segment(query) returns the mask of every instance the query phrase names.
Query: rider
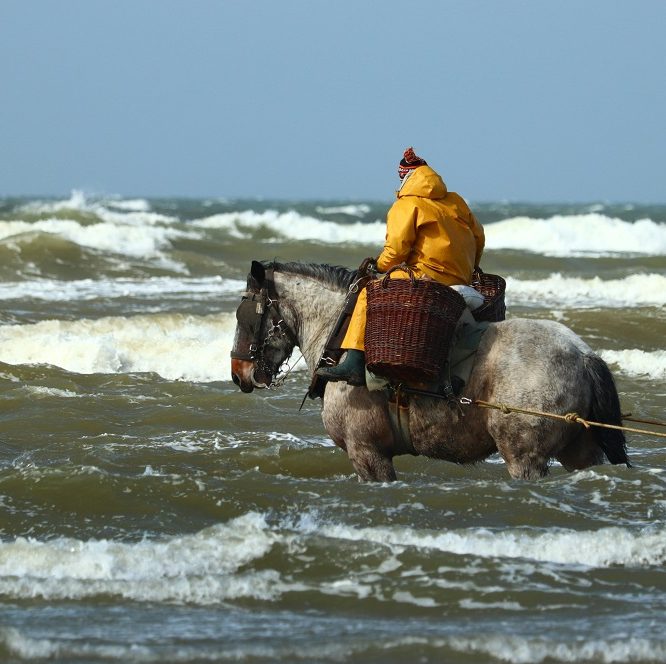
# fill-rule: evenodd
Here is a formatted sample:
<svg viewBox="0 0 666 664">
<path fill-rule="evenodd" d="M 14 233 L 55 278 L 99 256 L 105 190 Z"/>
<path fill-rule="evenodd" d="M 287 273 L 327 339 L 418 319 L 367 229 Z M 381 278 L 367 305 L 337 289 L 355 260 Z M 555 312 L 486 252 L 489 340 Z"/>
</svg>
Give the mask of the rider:
<svg viewBox="0 0 666 664">
<path fill-rule="evenodd" d="M 485 241 L 483 229 L 461 196 L 448 190 L 441 177 L 410 147 L 406 150 L 397 170 L 401 181 L 396 200 L 388 212 L 385 247 L 376 261 L 378 270 L 384 272 L 402 263 L 411 267 L 416 277 L 426 277 L 449 286 L 469 284 L 475 267 L 479 264 Z M 364 345 L 367 302 L 366 292 L 364 288 L 360 293 L 346 334 L 341 346 L 348 351 L 344 362 L 334 367 L 322 367 L 315 372 L 331 381 L 345 381 L 354 386 L 365 386 L 365 360 Z M 391 278 L 408 278 L 406 272 L 396 271 L 391 274 Z"/>
</svg>

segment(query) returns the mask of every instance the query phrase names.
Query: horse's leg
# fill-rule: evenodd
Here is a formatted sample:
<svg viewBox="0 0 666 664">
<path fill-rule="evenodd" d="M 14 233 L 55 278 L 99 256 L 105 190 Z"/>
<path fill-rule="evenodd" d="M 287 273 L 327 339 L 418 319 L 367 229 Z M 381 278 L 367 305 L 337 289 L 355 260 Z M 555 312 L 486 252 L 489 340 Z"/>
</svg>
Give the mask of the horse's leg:
<svg viewBox="0 0 666 664">
<path fill-rule="evenodd" d="M 377 448 L 357 444 L 347 441 L 347 449 L 348 455 L 360 482 L 368 481 L 391 482 L 397 480 L 392 458 L 382 455 Z"/>
<path fill-rule="evenodd" d="M 388 417 L 385 397 L 377 392 L 368 392 L 365 388 L 351 387 L 344 383 L 328 383 L 326 389 L 322 416 L 325 428 L 336 444 L 346 451 L 360 480 L 386 482 L 395 481 L 396 475 L 392 460 L 394 449 L 393 435 Z"/>
<path fill-rule="evenodd" d="M 505 458 L 508 471 L 513 479 L 535 480 L 544 477 L 548 475 L 548 460 L 538 455 L 526 454 L 521 456 L 513 455 L 509 458 Z"/>
<path fill-rule="evenodd" d="M 556 456 L 557 459 L 567 471 L 581 470 L 596 465 L 604 464 L 605 456 L 596 439 L 593 433 L 587 430 L 583 429 L 583 431 L 562 450 Z"/>
<path fill-rule="evenodd" d="M 514 414 L 510 415 L 498 414 L 490 417 L 496 421 L 492 428 L 499 452 L 507 465 L 507 469 L 512 478 L 517 479 L 534 480 L 548 475 L 548 466 L 554 433 L 546 421 L 539 425 L 531 422 L 522 416 Z"/>
</svg>

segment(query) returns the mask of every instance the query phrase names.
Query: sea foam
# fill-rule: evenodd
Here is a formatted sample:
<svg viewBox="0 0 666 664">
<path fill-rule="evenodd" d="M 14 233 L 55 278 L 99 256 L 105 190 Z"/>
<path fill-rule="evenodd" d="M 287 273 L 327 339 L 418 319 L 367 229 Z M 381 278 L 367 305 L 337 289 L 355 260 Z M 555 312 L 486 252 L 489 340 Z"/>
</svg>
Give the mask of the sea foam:
<svg viewBox="0 0 666 664">
<path fill-rule="evenodd" d="M 344 214 L 350 216 L 361 218 L 370 212 L 371 209 L 369 205 L 365 204 L 348 204 L 350 205 L 332 206 L 328 207 L 320 206 L 316 207 L 316 212 L 320 214 Z"/>
<path fill-rule="evenodd" d="M 192 222 L 191 226 L 208 229 L 225 229 L 231 236 L 243 239 L 251 239 L 260 228 L 270 232 L 274 239 L 306 240 L 332 244 L 340 244 L 344 243 L 382 245 L 385 234 L 385 224 L 382 220 L 370 223 L 355 222 L 348 224 L 342 224 L 300 214 L 296 211 L 280 212 L 273 210 L 258 212 L 250 210 L 241 212 L 222 213 Z"/>
<path fill-rule="evenodd" d="M 666 306 L 666 275 L 653 273 L 647 274 L 633 274 L 623 278 L 603 280 L 598 277 L 586 278 L 565 276 L 560 273 L 554 273 L 543 279 L 533 280 L 525 280 L 507 277 L 506 297 L 508 306 L 515 305 L 547 307 L 598 308 L 641 307 Z"/>
<path fill-rule="evenodd" d="M 201 316 L 177 314 L 158 314 L 109 317 L 71 321 L 49 320 L 33 324 L 0 326 L 0 361 L 10 364 L 51 364 L 76 373 L 119 373 L 154 372 L 167 379 L 207 382 L 231 379 L 229 357 L 233 343 L 236 321 L 234 312 Z M 624 350 L 601 350 L 601 356 L 623 374 L 655 380 L 663 379 L 666 374 L 666 351 Z M 298 371 L 307 369 L 302 359 L 293 368 Z M 205 295 L 210 284 L 204 283 L 202 287 Z M 91 295 L 96 296 L 99 292 L 93 288 Z M 229 288 L 235 288 L 236 284 L 232 282 Z"/>
<path fill-rule="evenodd" d="M 514 249 L 549 255 L 560 256 L 621 254 L 660 255 L 666 254 L 666 224 L 662 224 L 646 219 L 630 222 L 596 213 L 573 215 L 557 215 L 545 220 L 526 217 L 517 217 L 485 225 L 486 243 L 487 249 Z"/>
<path fill-rule="evenodd" d="M 29 325 L 0 326 L 0 361 L 10 364 L 51 364 L 75 373 L 119 373 L 154 372 L 168 379 L 206 382 L 230 379 L 229 353 L 231 349 L 236 322 L 234 313 L 203 316 L 193 316 L 174 314 L 141 315 L 132 317 L 110 317 L 72 321 L 49 320 Z"/>
<path fill-rule="evenodd" d="M 638 349 L 627 349 L 623 350 L 603 350 L 599 353 L 604 360 L 611 365 L 618 368 L 619 372 L 631 376 L 645 378 L 653 380 L 666 380 L 666 350 L 646 351 Z"/>
<path fill-rule="evenodd" d="M 666 532 L 662 529 L 643 530 L 613 527 L 593 531 L 517 529 L 490 530 L 479 528 L 459 529 L 445 532 L 415 529 L 403 526 L 367 527 L 327 523 L 305 518 L 300 526 L 290 521 L 271 525 L 261 513 L 249 512 L 244 515 L 193 534 L 132 543 L 107 540 L 52 539 L 45 541 L 20 537 L 12 541 L 0 543 L 0 595 L 15 598 L 77 599 L 104 594 L 118 595 L 139 601 L 176 601 L 210 604 L 232 598 L 249 597 L 270 600 L 289 590 L 302 590 L 302 586 L 285 582 L 271 569 L 252 570 L 252 565 L 263 558 L 275 545 L 301 549 L 312 539 L 328 538 L 338 540 L 337 547 L 344 546 L 344 541 L 363 543 L 376 552 L 379 545 L 389 558 L 410 547 L 436 557 L 440 553 L 451 553 L 476 559 L 508 559 L 517 564 L 547 563 L 577 568 L 608 568 L 620 565 L 629 568 L 661 567 L 666 561 Z M 346 578 L 325 580 L 320 587 L 321 592 L 339 594 L 357 593 Z"/>
<path fill-rule="evenodd" d="M 261 211 L 251 209 L 220 213 L 188 222 L 188 231 L 171 227 L 181 220 L 176 217 L 153 212 L 147 200 L 111 198 L 96 200 L 76 190 L 69 200 L 32 202 L 18 209 L 15 214 L 28 213 L 42 218 L 29 223 L 21 221 L 0 221 L 0 239 L 32 230 L 55 233 L 85 246 L 135 255 L 158 251 L 175 238 L 206 239 L 193 230 L 219 229 L 238 239 L 253 240 L 259 233 L 262 241 L 295 240 L 331 244 L 346 244 L 382 246 L 385 238 L 386 222 L 384 217 L 371 222 L 340 223 L 301 213 L 295 210 L 280 211 L 272 209 Z M 630 222 L 591 211 L 583 214 L 557 215 L 548 218 L 514 217 L 484 225 L 486 237 L 486 251 L 512 249 L 556 256 L 600 256 L 612 254 L 666 255 L 666 224 L 647 219 Z M 352 219 L 365 218 L 371 209 L 367 204 L 358 204 L 315 207 L 318 215 L 343 214 Z M 64 218 L 69 210 L 90 215 L 101 221 L 91 225 L 95 230 L 84 230 L 92 224 L 83 224 Z M 140 229 L 145 233 L 130 234 L 129 227 Z M 146 231 L 150 228 L 155 231 L 152 235 Z"/>
<path fill-rule="evenodd" d="M 81 540 L 62 538 L 47 541 L 19 538 L 11 542 L 0 542 L 0 596 L 20 598 L 77 599 L 104 594 L 117 595 L 139 601 L 177 601 L 207 604 L 238 597 L 273 598 L 278 574 L 270 570 L 243 573 L 239 568 L 263 557 L 272 547 L 277 537 L 267 528 L 263 515 L 249 513 L 223 524 L 216 525 L 192 535 L 184 535 L 162 540 L 146 540 L 136 543 L 117 542 L 108 540 Z"/>
<path fill-rule="evenodd" d="M 546 219 L 518 217 L 484 225 L 486 240 L 486 251 L 512 249 L 557 256 L 576 256 L 580 255 L 599 256 L 616 254 L 659 255 L 666 254 L 666 225 L 647 219 L 630 222 L 596 213 L 574 215 L 559 215 Z M 222 229 L 238 239 L 251 239 L 260 230 L 267 231 L 273 240 L 287 239 L 335 244 L 347 243 L 382 246 L 385 238 L 386 224 L 384 219 L 369 222 L 339 223 L 301 214 L 293 210 L 283 212 L 268 210 L 261 212 L 247 210 L 218 214 L 191 222 L 194 227 L 206 229 Z M 365 209 L 347 206 L 334 208 L 317 208 L 321 214 L 335 212 L 355 216 Z"/>
<path fill-rule="evenodd" d="M 539 532 L 523 529 L 507 529 L 499 531 L 476 528 L 434 533 L 405 527 L 383 527 L 361 528 L 340 524 L 321 524 L 305 518 L 302 529 L 307 532 L 316 531 L 318 535 L 335 539 L 372 542 L 398 550 L 411 547 L 483 558 L 498 558 L 521 559 L 572 566 L 603 568 L 620 565 L 631 567 L 662 566 L 666 561 L 666 529 L 635 531 L 618 527 L 601 528 L 595 531 L 579 531 L 560 529 Z"/>
<path fill-rule="evenodd" d="M 484 634 L 483 638 L 462 636 L 452 637 L 441 641 L 441 645 L 445 645 L 460 652 L 477 655 L 482 654 L 495 660 L 517 664 L 539 664 L 543 662 L 602 662 L 606 664 L 637 662 L 666 662 L 666 641 L 640 638 L 587 639 L 583 641 L 577 641 L 572 638 L 569 642 L 559 642 L 555 639 L 540 636 L 526 637 L 516 634 Z"/>
<path fill-rule="evenodd" d="M 0 301 L 32 299 L 55 302 L 82 301 L 98 299 L 135 298 L 149 297 L 166 298 L 182 296 L 189 300 L 194 299 L 205 299 L 224 295 L 239 294 L 245 286 L 244 281 L 217 276 L 198 278 L 153 277 L 141 280 L 124 278 L 100 280 L 89 279 L 65 281 L 43 279 L 15 282 L 0 282 Z"/>
<path fill-rule="evenodd" d="M 116 197 L 97 199 L 88 196 L 80 190 L 73 190 L 69 199 L 65 200 L 45 201 L 32 201 L 20 207 L 17 211 L 35 215 L 46 216 L 55 214 L 59 216 L 68 211 L 92 214 L 106 221 L 117 222 L 122 222 L 136 225 L 174 222 L 177 218 L 153 212 L 149 202 L 145 199 L 124 199 Z"/>
<path fill-rule="evenodd" d="M 166 226 L 127 223 L 126 215 L 122 215 L 122 220 L 116 222 L 106 221 L 102 223 L 82 224 L 75 220 L 51 218 L 33 222 L 17 221 L 0 221 L 0 241 L 6 242 L 11 239 L 18 242 L 24 234 L 46 233 L 59 236 L 78 245 L 102 251 L 134 257 L 157 256 L 161 254 L 162 250 L 171 248 L 172 240 L 183 238 L 198 239 L 200 234 L 180 230 Z"/>
</svg>

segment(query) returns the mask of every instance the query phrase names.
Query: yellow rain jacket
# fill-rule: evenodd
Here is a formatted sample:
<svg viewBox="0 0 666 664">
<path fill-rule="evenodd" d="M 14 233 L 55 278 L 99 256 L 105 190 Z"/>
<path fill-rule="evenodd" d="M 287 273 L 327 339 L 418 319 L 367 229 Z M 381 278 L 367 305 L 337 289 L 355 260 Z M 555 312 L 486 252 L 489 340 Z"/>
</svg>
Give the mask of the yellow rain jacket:
<svg viewBox="0 0 666 664">
<path fill-rule="evenodd" d="M 397 200 L 388 212 L 385 247 L 377 260 L 378 269 L 383 272 L 401 263 L 405 263 L 413 268 L 417 277 L 425 276 L 446 285 L 469 284 L 474 267 L 479 264 L 485 241 L 483 228 L 462 198 L 457 193 L 448 191 L 441 177 L 426 164 L 415 169 L 397 193 Z M 342 348 L 364 350 L 365 325 L 367 304 L 365 288 L 359 295 Z M 408 274 L 397 270 L 390 276 L 404 279 Z"/>
</svg>

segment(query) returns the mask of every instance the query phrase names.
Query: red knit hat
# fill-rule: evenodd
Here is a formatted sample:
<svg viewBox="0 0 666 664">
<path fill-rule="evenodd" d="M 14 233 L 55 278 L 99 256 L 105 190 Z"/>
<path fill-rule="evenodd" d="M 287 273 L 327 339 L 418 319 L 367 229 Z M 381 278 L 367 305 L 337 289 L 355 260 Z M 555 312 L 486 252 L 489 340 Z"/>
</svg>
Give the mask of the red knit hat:
<svg viewBox="0 0 666 664">
<path fill-rule="evenodd" d="M 412 147 L 410 147 L 405 150 L 403 158 L 400 162 L 398 168 L 398 174 L 401 180 L 411 171 L 422 165 L 427 165 L 427 162 L 416 155 Z"/>
</svg>

